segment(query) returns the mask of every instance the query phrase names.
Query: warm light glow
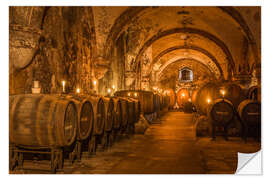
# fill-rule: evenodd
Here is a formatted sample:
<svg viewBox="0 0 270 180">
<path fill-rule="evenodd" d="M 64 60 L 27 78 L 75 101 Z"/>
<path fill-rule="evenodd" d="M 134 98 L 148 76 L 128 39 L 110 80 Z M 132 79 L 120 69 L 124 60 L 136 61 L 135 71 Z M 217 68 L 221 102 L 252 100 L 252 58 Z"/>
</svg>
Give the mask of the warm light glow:
<svg viewBox="0 0 270 180">
<path fill-rule="evenodd" d="M 220 92 L 223 96 L 223 98 L 225 94 L 225 90 L 221 90 Z"/>
<path fill-rule="evenodd" d="M 106 91 L 110 94 L 111 93 L 111 89 L 110 88 Z"/>
<path fill-rule="evenodd" d="M 189 98 L 188 101 L 191 102 L 191 98 Z"/>
<path fill-rule="evenodd" d="M 207 100 L 208 105 L 211 101 L 211 99 L 209 97 Z"/>
<path fill-rule="evenodd" d="M 185 97 L 185 94 L 183 92 L 181 96 L 184 97 Z"/>
<path fill-rule="evenodd" d="M 94 79 L 93 84 L 96 85 L 97 83 L 96 79 L 95 81 Z"/>
<path fill-rule="evenodd" d="M 115 89 L 115 85 L 112 85 L 112 89 Z"/>
<path fill-rule="evenodd" d="M 129 96 L 132 94 L 128 93 L 128 97 Z"/>
<path fill-rule="evenodd" d="M 153 91 L 154 89 L 156 92 L 157 88 L 158 87 L 153 87 Z"/>
<path fill-rule="evenodd" d="M 67 82 L 63 81 L 62 80 L 63 92 L 65 92 L 65 83 Z"/>
<path fill-rule="evenodd" d="M 137 93 L 134 93 L 134 97 L 137 97 Z"/>
<path fill-rule="evenodd" d="M 76 94 L 77 92 L 79 95 L 80 91 L 80 88 L 77 88 L 76 90 Z"/>
</svg>

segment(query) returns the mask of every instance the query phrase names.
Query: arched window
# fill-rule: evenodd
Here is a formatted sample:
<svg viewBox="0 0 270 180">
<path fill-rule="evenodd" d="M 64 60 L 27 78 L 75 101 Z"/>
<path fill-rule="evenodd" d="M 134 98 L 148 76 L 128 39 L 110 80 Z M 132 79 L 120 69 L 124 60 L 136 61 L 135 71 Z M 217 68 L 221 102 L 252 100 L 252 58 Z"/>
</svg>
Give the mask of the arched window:
<svg viewBox="0 0 270 180">
<path fill-rule="evenodd" d="M 179 70 L 179 80 L 182 82 L 188 82 L 193 81 L 193 71 L 191 69 L 187 68 L 182 68 L 184 69 Z"/>
</svg>

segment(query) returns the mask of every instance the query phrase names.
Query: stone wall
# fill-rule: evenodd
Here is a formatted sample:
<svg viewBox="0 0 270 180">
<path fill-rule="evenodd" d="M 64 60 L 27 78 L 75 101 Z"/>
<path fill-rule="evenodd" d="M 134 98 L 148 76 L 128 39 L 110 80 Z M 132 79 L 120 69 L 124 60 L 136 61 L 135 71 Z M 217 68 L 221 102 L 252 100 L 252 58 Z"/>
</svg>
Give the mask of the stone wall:
<svg viewBox="0 0 270 180">
<path fill-rule="evenodd" d="M 62 85 L 62 81 L 66 80 L 66 91 L 73 92 L 79 87 L 84 92 L 91 92 L 93 88 L 92 80 L 94 72 L 92 68 L 93 64 L 92 60 L 95 52 L 95 39 L 92 10 L 91 7 L 87 8 L 77 7 L 53 7 L 40 9 L 33 11 L 31 17 L 28 10 L 27 12 L 24 7 L 10 7 L 10 28 L 13 38 L 10 38 L 10 46 L 18 49 L 19 54 L 14 56 L 14 52 L 10 51 L 10 94 L 31 93 L 31 89 L 33 85 L 33 81 L 36 80 L 40 82 L 41 89 L 41 93 L 54 93 L 61 92 Z M 32 24 L 25 24 L 29 21 L 38 26 L 36 29 L 40 30 L 39 37 L 34 39 L 37 47 L 32 49 L 33 53 L 29 55 L 29 52 L 26 47 L 20 48 L 14 45 L 15 40 L 19 39 L 23 42 L 29 41 L 29 36 L 25 33 L 19 33 L 11 28 L 15 26 L 30 27 Z M 21 57 L 30 62 L 25 67 L 15 66 L 21 61 L 20 57 Z M 26 16 L 30 17 L 22 22 L 16 21 L 15 20 Z M 28 53 L 28 57 L 24 55 Z"/>
</svg>

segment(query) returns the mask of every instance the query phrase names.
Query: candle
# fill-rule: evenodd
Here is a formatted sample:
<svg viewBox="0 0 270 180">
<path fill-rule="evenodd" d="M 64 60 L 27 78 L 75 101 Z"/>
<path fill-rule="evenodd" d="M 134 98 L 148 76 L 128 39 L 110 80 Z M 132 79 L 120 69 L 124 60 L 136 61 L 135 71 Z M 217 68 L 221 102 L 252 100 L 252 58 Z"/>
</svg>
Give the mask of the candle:
<svg viewBox="0 0 270 180">
<path fill-rule="evenodd" d="M 137 97 L 137 93 L 134 93 L 134 97 Z"/>
<path fill-rule="evenodd" d="M 62 82 L 63 90 L 63 94 L 65 91 L 65 83 L 67 82 L 63 81 Z"/>
<path fill-rule="evenodd" d="M 77 88 L 76 91 L 79 95 L 80 92 L 80 88 Z"/>
<path fill-rule="evenodd" d="M 130 93 L 128 93 L 128 96 L 130 96 Z"/>
<path fill-rule="evenodd" d="M 111 89 L 110 88 L 106 91 L 110 94 L 111 93 Z"/>
<path fill-rule="evenodd" d="M 209 97 L 207 100 L 208 105 L 211 101 L 211 99 Z"/>
<path fill-rule="evenodd" d="M 115 89 L 115 85 L 112 85 L 112 89 Z"/>
<path fill-rule="evenodd" d="M 94 86 L 96 86 L 96 82 L 97 83 L 95 79 L 93 82 Z"/>
</svg>

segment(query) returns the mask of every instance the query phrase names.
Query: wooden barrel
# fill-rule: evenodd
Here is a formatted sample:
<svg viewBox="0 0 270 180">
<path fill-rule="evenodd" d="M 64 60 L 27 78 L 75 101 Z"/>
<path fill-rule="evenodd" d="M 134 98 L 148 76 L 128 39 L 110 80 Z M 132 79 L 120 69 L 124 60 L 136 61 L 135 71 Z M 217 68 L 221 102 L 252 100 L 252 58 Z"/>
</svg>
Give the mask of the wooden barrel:
<svg viewBox="0 0 270 180">
<path fill-rule="evenodd" d="M 154 112 L 158 112 L 162 109 L 161 105 L 162 107 L 162 96 L 158 95 L 160 94 L 155 93 L 154 96 L 153 102 L 154 104 Z"/>
<path fill-rule="evenodd" d="M 245 99 L 246 99 L 245 94 L 241 87 L 237 84 L 229 82 L 227 83 L 221 84 L 219 88 L 219 90 L 225 90 L 225 93 L 224 98 L 229 100 L 234 105 L 235 109 L 236 109 L 241 102 Z"/>
<path fill-rule="evenodd" d="M 184 103 L 187 102 L 188 102 L 189 98 L 190 98 L 189 91 L 187 89 L 183 88 L 183 89 L 178 90 L 177 95 L 177 103 L 180 108 L 182 108 Z"/>
<path fill-rule="evenodd" d="M 10 47 L 9 48 L 9 52 L 11 64 L 17 69 L 25 68 L 29 64 L 31 63 L 34 56 L 39 47 L 40 37 L 43 31 L 39 28 L 42 26 L 42 21 L 45 7 L 10 7 L 10 14 L 9 29 L 10 27 L 9 36 L 10 34 L 9 43 Z"/>
<path fill-rule="evenodd" d="M 212 103 L 215 99 L 221 98 L 221 96 L 218 89 L 219 89 L 219 85 L 214 83 L 208 83 L 203 86 L 203 87 L 199 89 L 198 94 L 196 96 L 196 101 L 195 105 L 198 112 L 205 115 L 207 114 L 207 110 L 209 106 L 208 102 L 208 98 Z"/>
<path fill-rule="evenodd" d="M 65 99 L 56 97 L 57 96 L 38 94 L 39 95 L 27 94 L 23 94 L 21 95 L 14 95 L 9 97 L 9 131 L 10 143 L 24 147 L 35 148 L 59 147 L 70 146 L 74 141 L 76 137 L 77 127 L 77 112 L 76 105 L 70 100 Z"/>
<path fill-rule="evenodd" d="M 234 109 L 233 104 L 229 101 L 225 99 L 217 99 L 209 106 L 207 115 L 212 121 L 213 122 L 218 125 L 225 125 L 232 120 L 233 120 L 234 114 Z"/>
<path fill-rule="evenodd" d="M 78 114 L 78 120 L 77 125 L 78 123 L 77 139 L 80 140 L 84 140 L 88 138 L 92 132 L 93 128 L 94 120 L 94 114 L 93 107 L 91 103 L 87 98 L 81 97 L 74 95 L 65 95 L 67 96 L 62 96 L 62 98 L 66 98 L 72 100 L 75 104 L 77 108 Z"/>
<path fill-rule="evenodd" d="M 114 109 L 113 113 L 114 113 L 113 123 L 113 127 L 116 131 L 117 130 L 121 127 L 122 115 L 121 102 L 119 98 L 113 98 L 114 104 Z"/>
<path fill-rule="evenodd" d="M 248 93 L 247 95 L 248 99 L 252 99 L 254 100 L 261 101 L 261 87 L 259 86 L 253 86 L 248 89 Z"/>
<path fill-rule="evenodd" d="M 105 118 L 106 116 L 105 121 L 105 131 L 109 132 L 112 131 L 113 123 L 114 120 L 113 119 L 114 115 L 113 117 L 114 106 L 114 102 L 112 98 L 103 97 L 103 99 L 105 106 L 105 114 L 106 114 Z"/>
<path fill-rule="evenodd" d="M 257 101 L 248 99 L 241 102 L 238 107 L 238 113 L 242 121 L 246 123 L 247 125 L 251 126 L 258 125 L 261 121 L 261 103 Z"/>
<path fill-rule="evenodd" d="M 119 98 L 121 103 L 122 116 L 121 121 L 122 119 L 121 123 L 121 127 L 124 128 L 127 126 L 128 116 L 129 111 L 128 110 L 128 101 L 124 98 Z"/>
<path fill-rule="evenodd" d="M 141 112 L 143 112 L 145 114 L 149 114 L 154 112 L 154 93 L 150 91 L 131 90 L 130 90 L 126 91 L 119 91 L 115 92 L 115 96 L 122 97 L 131 97 L 139 100 L 141 105 Z"/>
<path fill-rule="evenodd" d="M 176 95 L 173 89 L 167 89 L 167 93 L 168 91 L 167 95 L 168 95 L 170 100 L 169 103 L 169 108 L 171 108 L 171 110 L 174 106 L 176 102 Z"/>
<path fill-rule="evenodd" d="M 103 100 L 102 97 L 98 96 L 88 96 L 88 99 L 91 103 L 93 107 L 94 113 L 94 135 L 101 135 L 103 133 L 105 124 L 106 114 L 105 105 Z"/>
</svg>

